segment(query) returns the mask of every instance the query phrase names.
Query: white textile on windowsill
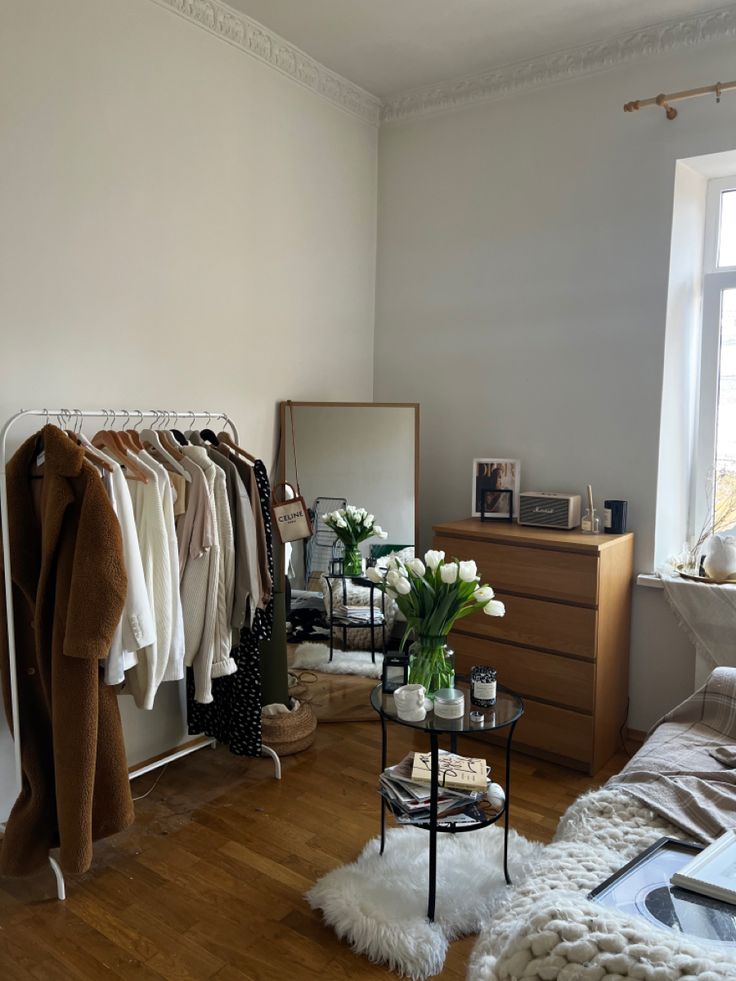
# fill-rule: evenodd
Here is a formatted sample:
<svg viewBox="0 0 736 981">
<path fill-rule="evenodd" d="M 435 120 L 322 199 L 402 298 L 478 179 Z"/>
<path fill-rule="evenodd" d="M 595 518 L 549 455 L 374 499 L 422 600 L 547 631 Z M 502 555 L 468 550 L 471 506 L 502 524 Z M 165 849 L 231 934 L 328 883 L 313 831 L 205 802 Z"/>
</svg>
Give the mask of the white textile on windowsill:
<svg viewBox="0 0 736 981">
<path fill-rule="evenodd" d="M 680 624 L 694 644 L 696 653 L 695 688 L 701 687 L 716 666 L 736 666 L 736 585 L 723 585 L 709 584 L 683 579 L 669 566 L 663 566 L 657 573 L 663 583 L 666 597 Z"/>
</svg>

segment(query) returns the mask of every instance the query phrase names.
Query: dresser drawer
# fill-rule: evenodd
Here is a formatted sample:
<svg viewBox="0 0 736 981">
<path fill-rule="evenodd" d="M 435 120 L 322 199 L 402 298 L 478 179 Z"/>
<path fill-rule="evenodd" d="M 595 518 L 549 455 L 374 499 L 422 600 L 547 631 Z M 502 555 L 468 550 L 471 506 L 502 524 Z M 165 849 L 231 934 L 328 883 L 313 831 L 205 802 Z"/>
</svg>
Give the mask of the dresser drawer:
<svg viewBox="0 0 736 981">
<path fill-rule="evenodd" d="M 483 637 L 594 659 L 596 650 L 596 610 L 499 593 L 498 597 L 506 605 L 506 615 L 502 617 L 491 617 L 481 612 L 462 620 L 463 631 Z"/>
<path fill-rule="evenodd" d="M 473 559 L 477 562 L 482 582 L 489 582 L 494 589 L 529 594 L 536 596 L 595 605 L 598 597 L 598 556 L 491 542 L 476 541 L 437 534 L 434 539 L 434 548 L 444 550 L 448 558 Z"/>
<path fill-rule="evenodd" d="M 551 754 L 590 764 L 594 747 L 593 717 L 564 709 L 542 704 L 528 699 L 524 701 L 526 711 L 516 726 L 513 745 L 535 749 Z"/>
<path fill-rule="evenodd" d="M 458 673 L 468 675 L 473 665 L 486 665 L 495 667 L 500 684 L 523 696 L 529 696 L 592 714 L 594 706 L 595 663 L 509 645 L 472 636 L 457 630 L 451 634 L 449 642 L 455 653 L 455 665 Z"/>
</svg>

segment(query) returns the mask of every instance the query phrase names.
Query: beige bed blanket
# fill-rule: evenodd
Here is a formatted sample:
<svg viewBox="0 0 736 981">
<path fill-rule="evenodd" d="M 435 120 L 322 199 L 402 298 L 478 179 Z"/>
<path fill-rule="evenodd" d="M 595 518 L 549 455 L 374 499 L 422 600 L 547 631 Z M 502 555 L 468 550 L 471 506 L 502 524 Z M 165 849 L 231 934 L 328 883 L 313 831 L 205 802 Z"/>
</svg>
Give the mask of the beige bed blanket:
<svg viewBox="0 0 736 981">
<path fill-rule="evenodd" d="M 606 784 L 619 787 L 683 830 L 692 839 L 709 842 L 736 824 L 736 669 L 722 667 L 713 671 L 705 685 L 655 724 L 642 748 L 620 773 Z"/>
</svg>

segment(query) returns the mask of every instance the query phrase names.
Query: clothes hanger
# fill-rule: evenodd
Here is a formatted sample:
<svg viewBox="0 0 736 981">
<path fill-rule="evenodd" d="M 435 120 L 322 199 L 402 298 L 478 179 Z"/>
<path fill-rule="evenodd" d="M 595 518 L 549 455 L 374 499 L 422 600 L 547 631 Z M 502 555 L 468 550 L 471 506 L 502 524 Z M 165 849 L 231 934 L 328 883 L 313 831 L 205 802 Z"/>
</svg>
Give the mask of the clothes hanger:
<svg viewBox="0 0 736 981">
<path fill-rule="evenodd" d="M 202 440 L 214 447 L 218 447 L 219 441 L 216 435 L 211 428 L 212 417 L 210 413 L 208 413 L 206 422 L 204 427 L 198 432 Z"/>
<path fill-rule="evenodd" d="M 170 466 L 177 473 L 184 477 L 187 482 L 192 482 L 192 475 L 181 465 L 180 460 L 183 456 L 178 449 L 171 449 L 164 444 L 163 437 L 164 433 L 156 431 L 152 428 L 141 431 L 141 433 L 135 432 L 141 442 L 142 448 L 150 447 L 160 455 Z M 141 422 L 143 417 L 141 412 Z"/>
<path fill-rule="evenodd" d="M 124 410 L 126 418 L 122 425 L 121 429 L 116 433 L 120 441 L 125 448 L 135 454 L 139 452 L 142 446 L 138 446 L 136 442 L 130 434 L 125 428 L 131 422 L 131 414 L 127 409 Z"/>
<path fill-rule="evenodd" d="M 169 439 L 169 443 L 172 444 L 175 439 L 180 445 L 185 446 L 189 445 L 189 441 L 184 434 L 178 428 L 174 428 L 170 432 L 166 434 Z M 191 411 L 192 421 L 192 427 L 196 419 L 195 413 Z M 178 427 L 178 416 L 175 423 Z"/>
<path fill-rule="evenodd" d="M 139 417 L 138 423 L 134 424 L 131 428 L 125 430 L 139 451 L 145 448 L 141 436 L 136 426 L 142 424 L 144 417 L 142 411 L 133 409 L 135 410 L 132 411 L 138 413 Z"/>
<path fill-rule="evenodd" d="M 123 443 L 118 432 L 103 427 L 91 440 L 94 447 L 107 451 L 118 462 L 124 467 L 128 476 L 144 483 L 148 483 L 149 475 L 135 460 L 132 454 L 128 454 L 128 449 Z M 116 410 L 104 410 L 110 413 L 111 420 L 114 424 L 116 416 Z M 103 426 L 107 427 L 110 421 L 106 414 Z"/>
<path fill-rule="evenodd" d="M 99 451 L 94 447 L 87 437 L 83 434 L 81 430 L 83 419 L 82 414 L 80 409 L 74 409 L 73 412 L 76 417 L 73 424 L 74 428 L 66 431 L 68 436 L 72 439 L 75 444 L 81 447 L 84 451 L 86 458 L 96 466 L 101 468 L 109 473 L 113 473 L 113 468 L 107 458 Z"/>
<path fill-rule="evenodd" d="M 253 464 L 257 462 L 257 458 L 253 456 L 236 444 L 230 435 L 227 432 L 223 431 L 217 434 L 219 441 L 236 453 L 240 455 Z"/>
</svg>

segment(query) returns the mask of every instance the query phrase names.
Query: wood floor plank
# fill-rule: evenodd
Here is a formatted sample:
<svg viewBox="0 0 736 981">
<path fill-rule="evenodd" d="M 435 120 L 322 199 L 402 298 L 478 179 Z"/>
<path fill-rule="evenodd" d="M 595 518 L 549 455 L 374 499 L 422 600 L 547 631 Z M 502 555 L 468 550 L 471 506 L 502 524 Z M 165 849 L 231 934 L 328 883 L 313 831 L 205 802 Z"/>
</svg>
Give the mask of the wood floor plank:
<svg viewBox="0 0 736 981">
<path fill-rule="evenodd" d="M 141 981 L 271 981 L 297 977 L 302 981 L 367 981 L 394 976 L 384 967 L 354 954 L 306 903 L 304 893 L 323 873 L 354 859 L 379 829 L 378 771 L 380 763 L 380 726 L 371 722 L 320 724 L 314 746 L 305 753 L 283 759 L 283 781 L 277 782 L 267 761 L 236 758 L 223 748 L 201 752 L 171 764 L 154 790 L 137 804 L 137 821 L 128 832 L 96 845 L 94 867 L 86 874 L 68 880 L 68 900 L 62 905 L 54 899 L 53 879 L 47 870 L 26 880 L 0 880 L 0 979 L 6 981 L 103 981 L 108 978 Z M 598 785 L 620 768 L 626 757 L 620 754 L 595 778 L 518 754 L 513 761 L 511 825 L 524 836 L 550 841 L 560 815 L 581 792 Z M 464 981 L 473 936 L 451 944 L 441 981 Z M 422 736 L 397 725 L 390 730 L 389 760 L 395 763 L 411 750 L 422 747 Z M 473 740 L 461 741 L 460 752 L 486 756 L 495 776 L 504 777 L 504 751 Z M 153 783 L 146 776 L 136 781 L 136 794 L 144 793 Z M 350 697 L 359 707 L 357 688 Z"/>
</svg>

